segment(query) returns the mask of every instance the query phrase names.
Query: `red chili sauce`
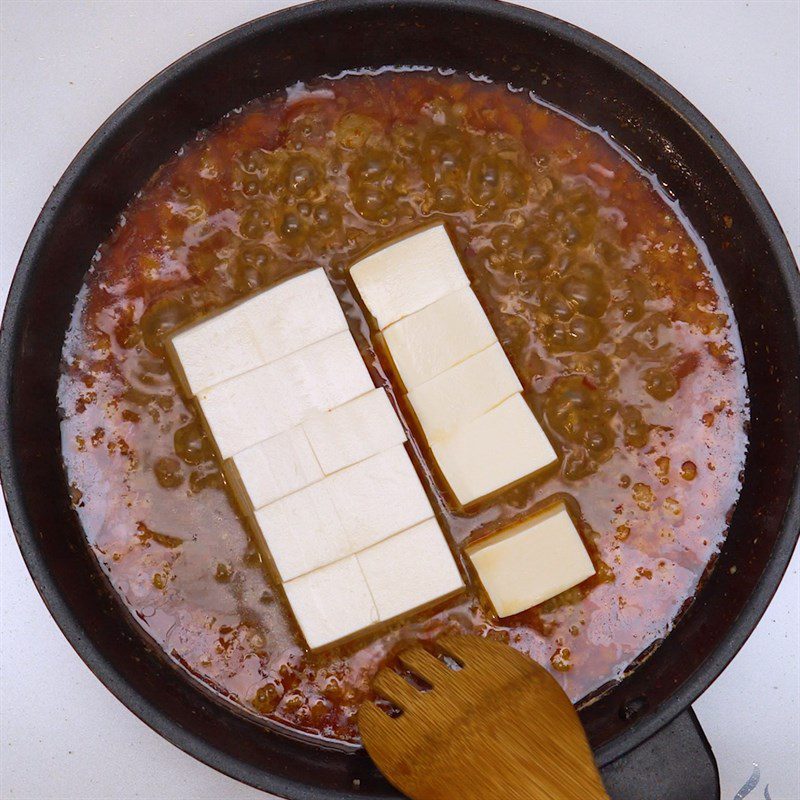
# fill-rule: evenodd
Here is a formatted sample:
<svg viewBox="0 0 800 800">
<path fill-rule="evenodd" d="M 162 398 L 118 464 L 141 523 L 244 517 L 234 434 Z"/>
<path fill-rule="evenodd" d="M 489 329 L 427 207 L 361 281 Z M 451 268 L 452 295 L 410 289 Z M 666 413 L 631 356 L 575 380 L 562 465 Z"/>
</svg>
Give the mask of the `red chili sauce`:
<svg viewBox="0 0 800 800">
<path fill-rule="evenodd" d="M 374 674 L 405 641 L 433 639 L 443 632 L 473 632 L 509 643 L 548 667 L 576 703 L 620 676 L 635 659 L 667 634 L 720 548 L 739 489 L 746 443 L 746 383 L 735 320 L 714 269 L 674 205 L 602 135 L 510 88 L 431 71 L 387 72 L 322 80 L 253 102 L 186 144 L 138 193 L 91 264 L 66 341 L 61 389 L 63 452 L 72 496 L 89 544 L 124 601 L 150 636 L 194 676 L 255 715 L 325 737 L 357 741 L 354 716 Z M 326 268 L 377 385 L 393 386 L 371 343 L 371 332 L 348 288 L 347 268 L 367 250 L 432 221 L 445 222 L 477 294 L 525 388 L 526 396 L 561 455 L 559 468 L 481 502 L 467 513 L 457 508 L 431 477 L 431 461 L 416 430 L 410 430 L 412 452 L 440 520 L 463 562 L 463 545 L 519 518 L 555 491 L 569 494 L 581 511 L 580 530 L 597 569 L 597 576 L 541 605 L 500 621 L 474 585 L 458 598 L 351 643 L 314 655 L 305 654 L 298 631 L 233 505 L 191 404 L 180 396 L 164 356 L 163 337 L 168 331 L 316 264 Z"/>
</svg>

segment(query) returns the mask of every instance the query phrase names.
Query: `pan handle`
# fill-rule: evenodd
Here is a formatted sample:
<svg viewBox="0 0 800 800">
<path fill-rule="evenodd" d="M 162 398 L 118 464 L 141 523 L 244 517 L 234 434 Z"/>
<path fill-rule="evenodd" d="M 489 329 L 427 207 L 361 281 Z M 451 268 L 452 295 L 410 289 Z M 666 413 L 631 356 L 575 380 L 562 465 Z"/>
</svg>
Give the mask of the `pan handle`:
<svg viewBox="0 0 800 800">
<path fill-rule="evenodd" d="M 662 729 L 637 747 L 609 764 L 601 770 L 606 789 L 613 800 L 720 800 L 720 788 L 718 767 L 709 743 L 694 712 L 689 708 Z"/>
</svg>

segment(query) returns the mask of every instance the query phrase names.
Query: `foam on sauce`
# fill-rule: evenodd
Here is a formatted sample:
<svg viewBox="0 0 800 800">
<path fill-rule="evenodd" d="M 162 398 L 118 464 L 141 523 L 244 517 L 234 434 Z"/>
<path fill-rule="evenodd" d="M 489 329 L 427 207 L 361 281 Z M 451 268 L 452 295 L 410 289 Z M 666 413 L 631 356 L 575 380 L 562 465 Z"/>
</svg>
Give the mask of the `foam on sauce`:
<svg viewBox="0 0 800 800">
<path fill-rule="evenodd" d="M 90 545 L 122 598 L 150 636 L 177 662 L 222 695 L 265 719 L 333 739 L 357 741 L 354 715 L 374 673 L 402 643 L 450 632 L 474 632 L 508 642 L 550 668 L 575 702 L 619 677 L 637 656 L 665 636 L 721 545 L 738 491 L 746 444 L 746 385 L 735 321 L 711 263 L 702 255 L 687 223 L 656 189 L 657 185 L 598 134 L 518 91 L 453 74 L 385 71 L 341 76 L 249 104 L 185 146 L 137 195 L 89 269 L 66 341 L 60 393 L 64 458 L 73 499 Z M 393 391 L 362 313 L 346 287 L 347 268 L 365 251 L 431 221 L 445 221 L 475 289 L 525 388 L 526 396 L 562 455 L 559 471 L 513 488 L 465 512 L 456 510 L 431 477 L 421 438 L 412 428 L 412 449 L 441 521 L 458 547 L 527 514 L 553 492 L 566 492 L 581 507 L 581 531 L 597 569 L 596 577 L 535 608 L 499 622 L 475 590 L 383 633 L 313 657 L 304 653 L 289 615 L 231 503 L 193 410 L 178 394 L 160 343 L 165 332 L 312 265 L 325 266 L 376 383 Z"/>
</svg>

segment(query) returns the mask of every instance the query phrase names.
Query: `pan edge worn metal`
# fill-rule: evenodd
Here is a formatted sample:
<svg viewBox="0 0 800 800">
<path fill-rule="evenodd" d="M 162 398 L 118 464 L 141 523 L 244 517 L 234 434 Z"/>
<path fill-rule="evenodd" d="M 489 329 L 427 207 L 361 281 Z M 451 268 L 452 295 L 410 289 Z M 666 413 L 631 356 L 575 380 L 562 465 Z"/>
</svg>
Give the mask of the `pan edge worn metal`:
<svg viewBox="0 0 800 800">
<path fill-rule="evenodd" d="M 487 0 L 336 1 L 296 7 L 250 22 L 195 50 L 159 74 L 118 109 L 78 154 L 50 196 L 23 251 L 9 294 L 0 339 L 0 469 L 7 506 L 20 549 L 42 598 L 70 643 L 101 681 L 142 720 L 189 754 L 236 778 L 288 798 L 396 798 L 363 753 L 346 754 L 268 732 L 190 680 L 147 638 L 126 611 L 86 547 L 69 500 L 61 463 L 56 396 L 61 344 L 76 293 L 96 245 L 106 237 L 126 202 L 162 162 L 196 131 L 255 96 L 331 70 L 396 63 L 422 63 L 476 70 L 525 86 L 591 124 L 598 124 L 639 156 L 677 198 L 710 247 L 738 315 L 752 391 L 753 434 L 742 497 L 715 570 L 663 645 L 633 674 L 582 713 L 600 763 L 606 765 L 654 735 L 690 705 L 736 654 L 765 610 L 791 557 L 800 523 L 800 275 L 780 226 L 752 176 L 722 137 L 686 99 L 647 68 L 600 39 L 549 16 Z M 718 213 L 721 195 L 736 224 L 727 232 Z"/>
</svg>

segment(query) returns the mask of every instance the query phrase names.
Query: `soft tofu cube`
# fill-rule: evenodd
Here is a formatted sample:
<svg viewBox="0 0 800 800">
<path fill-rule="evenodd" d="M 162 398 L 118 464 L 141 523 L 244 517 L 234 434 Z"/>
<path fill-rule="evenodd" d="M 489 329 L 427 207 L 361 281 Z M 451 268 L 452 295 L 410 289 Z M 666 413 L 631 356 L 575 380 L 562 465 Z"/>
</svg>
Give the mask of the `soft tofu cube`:
<svg viewBox="0 0 800 800">
<path fill-rule="evenodd" d="M 383 331 L 384 341 L 397 371 L 407 391 L 411 390 L 488 347 L 497 340 L 493 329 L 474 292 L 468 286 L 457 291 L 450 293 L 423 309 L 394 323 Z"/>
<path fill-rule="evenodd" d="M 468 280 L 444 226 L 438 225 L 406 237 L 368 256 L 351 267 L 350 273 L 360 297 L 381 330 L 398 320 L 416 312 L 450 293 L 467 286 Z"/>
<path fill-rule="evenodd" d="M 250 326 L 238 306 L 210 317 L 202 322 L 174 335 L 168 343 L 167 350 L 174 368 L 185 391 L 190 395 L 195 395 L 203 390 L 262 365 L 262 357 Z"/>
<path fill-rule="evenodd" d="M 461 590 L 464 584 L 457 566 L 439 525 L 435 519 L 430 519 L 358 553 L 357 557 L 376 605 L 380 619 L 384 621 L 419 608 Z"/>
<path fill-rule="evenodd" d="M 520 394 L 515 394 L 491 410 L 455 431 L 452 435 L 431 444 L 431 448 L 439 468 L 458 501 L 464 506 L 555 462 L 557 456 L 537 420 Z"/>
<path fill-rule="evenodd" d="M 315 414 L 303 423 L 303 429 L 315 456 L 325 473 L 330 474 L 404 442 L 406 438 L 405 432 L 384 389 L 378 388 L 331 410 Z"/>
<path fill-rule="evenodd" d="M 280 283 L 243 304 L 243 310 L 254 336 L 255 342 L 264 363 L 270 363 L 312 344 L 348 330 L 347 322 L 337 297 L 324 270 L 317 268 Z"/>
<path fill-rule="evenodd" d="M 287 388 L 304 402 L 300 403 L 314 412 L 332 409 L 374 389 L 374 385 L 353 337 L 348 330 L 316 343 L 275 364 L 286 364 Z M 285 394 L 282 403 L 292 403 L 293 394 Z"/>
<path fill-rule="evenodd" d="M 467 549 L 467 553 L 499 618 L 516 614 L 545 601 L 578 584 L 595 574 L 595 570 L 581 538 L 564 504 L 558 503 L 529 520 L 501 531 Z"/>
<path fill-rule="evenodd" d="M 256 511 L 254 519 L 259 532 L 282 581 L 287 581 L 352 554 L 352 549 L 325 480 L 302 489 Z"/>
<path fill-rule="evenodd" d="M 309 648 L 315 650 L 351 636 L 374 625 L 378 620 L 378 613 L 363 574 L 355 557 L 351 556 L 284 583 L 285 594 Z"/>
<path fill-rule="evenodd" d="M 345 331 L 315 343 L 284 358 L 228 380 L 200 393 L 198 401 L 210 432 L 223 459 L 297 425 L 314 411 L 323 411 L 340 405 L 373 389 L 373 384 L 360 353 L 349 331 Z"/>
<path fill-rule="evenodd" d="M 522 387 L 502 347 L 496 342 L 484 350 L 411 390 L 408 394 L 408 399 L 430 444 L 438 441 L 490 410 L 512 395 L 521 392 Z"/>
<path fill-rule="evenodd" d="M 173 336 L 170 344 L 175 365 L 185 387 L 193 395 L 235 376 L 276 360 L 347 329 L 347 323 L 337 298 L 324 271 L 315 269 L 283 282 L 203 321 Z"/>
<path fill-rule="evenodd" d="M 390 536 L 433 516 L 433 511 L 417 474 L 403 445 L 399 445 L 334 474 L 325 479 L 349 541 L 352 553 L 358 552 Z"/>
<path fill-rule="evenodd" d="M 197 399 L 208 429 L 221 457 L 225 459 L 296 424 L 307 409 L 300 409 L 297 404 L 287 403 L 279 404 L 276 399 L 281 396 L 282 388 L 273 365 L 267 365 L 227 380 L 199 393 Z"/>
<path fill-rule="evenodd" d="M 235 454 L 226 464 L 226 473 L 231 479 L 232 485 L 242 507 L 246 510 L 257 509 L 322 479 L 325 475 L 302 428 L 296 427 Z"/>
</svg>

